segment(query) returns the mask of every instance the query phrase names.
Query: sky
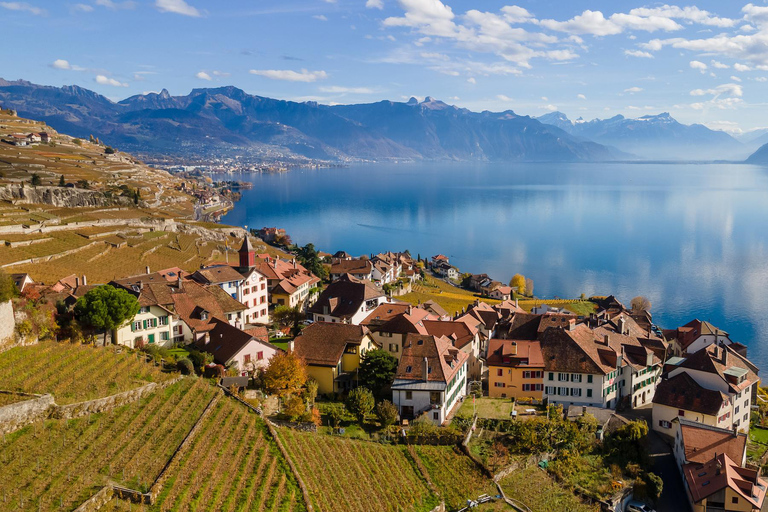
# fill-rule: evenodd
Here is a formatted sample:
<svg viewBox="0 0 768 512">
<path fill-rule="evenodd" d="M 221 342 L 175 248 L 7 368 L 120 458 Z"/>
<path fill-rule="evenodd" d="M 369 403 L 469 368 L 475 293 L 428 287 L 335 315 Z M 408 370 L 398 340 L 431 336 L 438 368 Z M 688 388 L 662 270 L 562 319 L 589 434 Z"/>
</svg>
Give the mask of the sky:
<svg viewBox="0 0 768 512">
<path fill-rule="evenodd" d="M 23 79 L 46 85 L 80 85 L 115 100 L 165 88 L 173 95 L 186 95 L 194 88 L 234 85 L 252 94 L 295 101 L 317 101 L 325 104 L 400 101 L 428 96 L 475 111 L 510 109 L 521 115 L 539 116 L 558 109 L 573 119 L 607 118 L 619 114 L 631 117 L 669 112 L 682 123 L 699 123 L 734 134 L 768 126 L 768 4 L 765 0 L 746 3 L 730 0 L 680 4 L 562 0 L 513 1 L 404 0 L 58 0 L 0 1 L 4 51 L 0 53 L 0 76 L 6 80 Z"/>
</svg>

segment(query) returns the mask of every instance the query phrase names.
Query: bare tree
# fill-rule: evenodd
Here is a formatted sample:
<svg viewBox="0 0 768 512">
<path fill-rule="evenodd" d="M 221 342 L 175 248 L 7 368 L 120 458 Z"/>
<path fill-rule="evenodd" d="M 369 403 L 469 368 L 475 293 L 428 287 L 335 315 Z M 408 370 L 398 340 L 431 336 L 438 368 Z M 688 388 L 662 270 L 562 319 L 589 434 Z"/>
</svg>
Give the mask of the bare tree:
<svg viewBox="0 0 768 512">
<path fill-rule="evenodd" d="M 631 300 L 631 307 L 633 311 L 650 311 L 651 307 L 651 303 L 649 299 L 643 296 L 637 296 Z"/>
<path fill-rule="evenodd" d="M 533 297 L 534 289 L 534 283 L 532 279 L 530 278 L 526 278 L 525 281 L 525 287 L 526 295 L 532 297 Z"/>
</svg>

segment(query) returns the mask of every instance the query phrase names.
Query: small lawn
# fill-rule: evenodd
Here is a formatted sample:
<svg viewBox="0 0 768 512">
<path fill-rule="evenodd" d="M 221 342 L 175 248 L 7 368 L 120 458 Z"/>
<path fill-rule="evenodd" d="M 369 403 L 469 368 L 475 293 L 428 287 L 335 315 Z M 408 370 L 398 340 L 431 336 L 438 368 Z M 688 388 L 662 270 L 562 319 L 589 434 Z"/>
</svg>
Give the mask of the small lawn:
<svg viewBox="0 0 768 512">
<path fill-rule="evenodd" d="M 185 349 L 180 347 L 176 347 L 168 350 L 168 353 L 173 356 L 178 360 L 179 359 L 184 358 L 189 356 L 189 352 Z"/>
<path fill-rule="evenodd" d="M 754 442 L 766 445 L 768 445 L 768 429 L 764 429 L 753 426 L 750 430 L 749 435 L 750 439 Z"/>
<path fill-rule="evenodd" d="M 279 340 L 285 340 L 285 338 L 275 338 L 274 340 L 270 340 L 270 343 L 276 347 L 282 350 L 287 351 L 288 349 L 289 341 L 276 341 Z"/>
<path fill-rule="evenodd" d="M 504 419 L 510 419 L 513 408 L 513 402 L 509 399 L 484 397 L 476 398 L 474 406 L 472 396 L 467 396 L 456 415 L 459 417 L 471 418 L 473 416 L 475 407 L 479 418 Z"/>
</svg>

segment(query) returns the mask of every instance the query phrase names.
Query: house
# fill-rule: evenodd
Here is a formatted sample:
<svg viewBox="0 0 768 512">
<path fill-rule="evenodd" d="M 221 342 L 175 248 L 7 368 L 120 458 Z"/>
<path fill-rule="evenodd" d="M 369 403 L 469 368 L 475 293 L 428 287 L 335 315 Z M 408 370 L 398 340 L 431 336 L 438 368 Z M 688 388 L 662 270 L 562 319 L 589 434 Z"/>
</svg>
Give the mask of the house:
<svg viewBox="0 0 768 512">
<path fill-rule="evenodd" d="M 357 279 L 352 276 L 345 274 L 339 279 L 328 285 L 314 304 L 309 308 L 308 312 L 316 322 L 340 322 L 358 325 L 377 307 L 388 300 L 384 292 L 371 282 Z"/>
<path fill-rule="evenodd" d="M 23 293 L 25 289 L 28 285 L 33 285 L 35 284 L 31 277 L 26 273 L 15 273 L 11 274 L 11 278 L 19 292 L 19 293 Z"/>
<path fill-rule="evenodd" d="M 483 273 L 484 274 L 472 274 L 469 279 L 469 288 L 475 291 L 481 292 L 482 283 L 491 280 L 487 274 Z"/>
<path fill-rule="evenodd" d="M 358 279 L 363 280 L 372 280 L 373 265 L 370 260 L 362 259 L 353 259 L 342 259 L 336 260 L 331 264 L 330 275 L 332 281 L 335 281 L 345 274 L 349 274 Z"/>
<path fill-rule="evenodd" d="M 269 291 L 269 301 L 274 305 L 282 305 L 293 307 L 302 304 L 305 308 L 310 306 L 317 298 L 317 288 L 320 283 L 320 279 L 309 271 L 295 260 L 287 261 L 264 254 L 256 255 L 255 269 L 266 278 Z"/>
<path fill-rule="evenodd" d="M 724 453 L 732 460 L 744 468 L 746 463 L 748 435 L 728 429 L 724 429 L 687 420 L 683 418 L 674 418 L 673 423 L 673 428 L 675 432 L 673 450 L 674 455 L 679 469 L 682 475 L 684 465 L 692 463 L 704 464 L 720 453 Z"/>
<path fill-rule="evenodd" d="M 683 466 L 683 481 L 693 512 L 721 512 L 742 511 L 759 512 L 763 507 L 768 481 L 759 477 L 759 470 L 743 468 L 725 453 L 719 453 L 704 463 L 690 463 Z"/>
<path fill-rule="evenodd" d="M 450 340 L 453 346 L 467 354 L 468 358 L 467 365 L 470 379 L 478 381 L 481 380 L 484 372 L 484 363 L 481 357 L 481 342 L 479 330 L 471 326 L 464 322 L 452 321 L 423 320 L 422 324 L 426 330 L 427 334 L 437 337 L 444 337 Z"/>
<path fill-rule="evenodd" d="M 509 340 L 491 339 L 489 343 L 486 363 L 488 367 L 488 392 L 490 397 L 499 398 L 533 398 L 541 401 L 543 396 L 545 367 L 539 341 L 525 340 Z"/>
<path fill-rule="evenodd" d="M 711 323 L 694 319 L 683 326 L 676 329 L 667 330 L 663 330 L 664 337 L 669 341 L 671 353 L 675 356 L 681 356 L 694 353 L 713 344 L 719 344 L 730 345 L 733 343 L 728 333 L 712 325 Z"/>
<path fill-rule="evenodd" d="M 687 373 L 681 373 L 673 377 L 662 380 L 658 385 L 653 399 L 652 420 L 652 428 L 660 433 L 671 437 L 673 433 L 673 421 L 678 418 L 682 418 L 699 423 L 716 427 L 730 429 L 733 423 L 731 408 L 728 395 L 720 391 L 706 388 L 702 386 Z"/>
<path fill-rule="evenodd" d="M 431 266 L 435 266 L 439 264 L 448 264 L 450 259 L 446 256 L 441 254 L 439 254 L 431 257 Z"/>
<path fill-rule="evenodd" d="M 497 300 L 506 301 L 512 299 L 512 288 L 508 286 L 498 286 L 488 293 L 489 297 Z"/>
<path fill-rule="evenodd" d="M 404 265 L 408 267 L 412 267 L 412 262 L 409 255 L 405 253 L 396 253 L 389 252 L 377 254 L 370 259 L 373 266 L 372 275 L 372 279 L 380 285 L 389 284 L 395 282 L 399 277 L 403 271 Z"/>
<path fill-rule="evenodd" d="M 402 354 L 402 347 L 408 334 L 428 334 L 424 324 L 425 320 L 434 318 L 431 314 L 424 310 L 417 308 L 411 308 L 406 311 L 394 316 L 384 323 L 379 326 L 371 327 L 373 338 L 380 347 L 399 359 Z"/>
<path fill-rule="evenodd" d="M 449 264 L 445 262 L 440 262 L 436 264 L 433 264 L 432 268 L 435 273 L 443 277 L 445 277 L 451 280 L 457 280 L 459 277 L 459 273 L 457 269 Z"/>
<path fill-rule="evenodd" d="M 268 243 L 273 243 L 278 240 L 286 238 L 286 230 L 274 227 L 270 228 L 266 227 L 261 228 L 263 229 L 258 230 L 257 235 L 263 240 Z"/>
<path fill-rule="evenodd" d="M 334 253 L 332 257 L 337 260 L 351 260 L 352 256 L 348 253 L 345 251 L 336 251 L 338 252 Z"/>
<path fill-rule="evenodd" d="M 392 386 L 393 403 L 397 406 L 401 419 L 415 419 L 426 413 L 427 418 L 437 425 L 443 425 L 449 414 L 466 394 L 467 372 L 467 354 L 453 346 L 448 338 L 416 334 L 409 334 L 405 340 L 402 353 Z"/>
<path fill-rule="evenodd" d="M 345 392 L 357 385 L 357 373 L 360 363 L 366 352 L 378 348 L 367 327 L 358 325 L 324 322 L 317 322 L 307 326 L 291 344 L 291 350 L 305 361 L 308 375 L 318 382 L 318 394 L 327 394 Z"/>
<path fill-rule="evenodd" d="M 666 381 L 662 381 L 654 399 L 653 428 L 668 433 L 675 410 L 668 404 L 677 401 L 689 403 L 692 391 L 711 398 L 706 411 L 693 409 L 694 417 L 685 416 L 685 412 L 690 409 L 678 407 L 680 416 L 714 426 L 748 432 L 752 397 L 759 380 L 757 375 L 758 369 L 747 359 L 733 350 L 729 345 L 718 345 L 708 346 L 684 358 L 676 357 L 667 361 L 665 367 Z M 673 387 L 668 382 L 686 382 L 686 387 Z M 663 398 L 657 400 L 662 384 L 665 384 Z M 716 409 L 715 393 L 722 401 Z M 684 381 L 679 377 L 686 376 Z"/>
<path fill-rule="evenodd" d="M 50 134 L 47 132 L 41 132 L 38 134 L 42 143 L 49 143 L 51 139 Z"/>
<path fill-rule="evenodd" d="M 208 333 L 196 342 L 197 348 L 213 355 L 214 362 L 228 368 L 234 368 L 247 375 L 267 366 L 269 361 L 280 349 L 271 344 L 263 336 L 256 336 L 252 333 L 235 327 L 224 321 L 214 318 L 213 327 Z"/>
<path fill-rule="evenodd" d="M 441 320 L 450 320 L 451 317 L 447 311 L 441 306 L 433 300 L 429 300 L 419 305 L 419 307 L 430 313 L 434 316 Z"/>
<path fill-rule="evenodd" d="M 569 311 L 564 308 L 558 308 L 550 306 L 546 304 L 542 304 L 531 309 L 531 314 L 541 314 L 539 315 L 548 314 L 552 314 L 573 315 L 573 313 Z"/>
</svg>

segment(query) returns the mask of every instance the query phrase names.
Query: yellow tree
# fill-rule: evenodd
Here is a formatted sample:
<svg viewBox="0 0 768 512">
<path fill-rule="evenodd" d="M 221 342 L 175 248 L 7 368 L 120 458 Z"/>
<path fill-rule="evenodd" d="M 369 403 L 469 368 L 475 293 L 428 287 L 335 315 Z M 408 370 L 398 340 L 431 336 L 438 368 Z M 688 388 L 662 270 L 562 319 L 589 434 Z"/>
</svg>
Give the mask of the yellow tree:
<svg viewBox="0 0 768 512">
<path fill-rule="evenodd" d="M 526 281 L 525 277 L 521 274 L 515 274 L 510 281 L 509 286 L 511 287 L 520 294 L 524 296 L 526 289 Z"/>
<path fill-rule="evenodd" d="M 307 380 L 307 375 L 306 366 L 303 360 L 294 353 L 285 352 L 275 354 L 270 360 L 269 364 L 264 372 L 263 379 L 264 386 L 269 393 L 277 394 L 283 397 L 297 393 L 305 384 Z"/>
</svg>

